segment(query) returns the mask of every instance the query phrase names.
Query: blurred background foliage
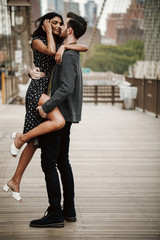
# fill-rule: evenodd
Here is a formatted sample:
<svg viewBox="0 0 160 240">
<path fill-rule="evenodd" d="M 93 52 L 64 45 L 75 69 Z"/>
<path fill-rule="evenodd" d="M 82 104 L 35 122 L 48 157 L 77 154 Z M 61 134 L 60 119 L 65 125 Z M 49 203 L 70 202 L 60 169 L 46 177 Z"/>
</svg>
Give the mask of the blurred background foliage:
<svg viewBox="0 0 160 240">
<path fill-rule="evenodd" d="M 140 40 L 129 40 L 125 45 L 111 46 L 104 45 L 100 44 L 95 44 L 87 59 L 86 64 L 85 62 L 85 67 L 87 67 L 94 71 L 98 71 L 102 72 L 111 71 L 115 73 L 124 74 L 126 74 L 128 70 L 129 65 L 135 64 L 134 63 L 138 60 L 143 60 L 144 58 L 144 43 Z"/>
</svg>

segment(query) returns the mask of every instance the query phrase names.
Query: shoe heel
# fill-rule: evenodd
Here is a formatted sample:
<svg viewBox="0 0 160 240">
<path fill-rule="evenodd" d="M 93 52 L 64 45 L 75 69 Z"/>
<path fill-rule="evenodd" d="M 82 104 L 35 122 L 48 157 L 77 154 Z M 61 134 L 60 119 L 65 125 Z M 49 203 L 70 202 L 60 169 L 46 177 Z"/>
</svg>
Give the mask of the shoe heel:
<svg viewBox="0 0 160 240">
<path fill-rule="evenodd" d="M 11 138 L 13 139 L 17 138 L 16 137 L 17 132 L 14 132 L 11 134 Z"/>
<path fill-rule="evenodd" d="M 15 142 L 13 142 L 10 148 L 10 152 L 13 157 L 16 157 L 18 155 L 19 149 L 17 149 L 14 143 Z"/>
<path fill-rule="evenodd" d="M 6 183 L 2 189 L 3 191 L 7 192 L 11 189 L 10 188 Z"/>
<path fill-rule="evenodd" d="M 20 195 L 20 192 L 16 192 L 12 191 L 12 190 L 7 184 L 7 182 L 2 189 L 3 191 L 8 192 L 10 190 L 13 198 L 19 202 L 23 203 L 22 202 L 22 199 Z"/>
</svg>

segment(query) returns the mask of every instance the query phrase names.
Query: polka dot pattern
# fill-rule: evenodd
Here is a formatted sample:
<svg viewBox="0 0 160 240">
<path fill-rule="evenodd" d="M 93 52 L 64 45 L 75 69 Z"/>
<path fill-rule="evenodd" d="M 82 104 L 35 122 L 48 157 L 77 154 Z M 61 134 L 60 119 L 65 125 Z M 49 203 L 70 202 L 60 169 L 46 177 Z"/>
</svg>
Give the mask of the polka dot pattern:
<svg viewBox="0 0 160 240">
<path fill-rule="evenodd" d="M 38 66 L 42 72 L 45 72 L 46 76 L 38 80 L 34 79 L 32 79 L 27 91 L 25 101 L 26 111 L 23 134 L 24 133 L 26 133 L 40 124 L 41 120 L 42 120 L 37 110 L 36 109 L 38 105 L 39 99 L 41 97 L 42 93 L 47 93 L 48 85 L 50 80 L 51 72 L 55 64 L 54 57 L 52 56 L 46 55 L 38 51 L 33 51 L 34 59 L 34 64 L 37 68 Z M 40 39 L 46 46 L 47 44 L 47 40 L 46 38 L 41 36 L 42 37 L 34 37 L 33 40 L 36 39 Z M 58 48 L 60 46 L 57 46 L 57 50 Z"/>
</svg>

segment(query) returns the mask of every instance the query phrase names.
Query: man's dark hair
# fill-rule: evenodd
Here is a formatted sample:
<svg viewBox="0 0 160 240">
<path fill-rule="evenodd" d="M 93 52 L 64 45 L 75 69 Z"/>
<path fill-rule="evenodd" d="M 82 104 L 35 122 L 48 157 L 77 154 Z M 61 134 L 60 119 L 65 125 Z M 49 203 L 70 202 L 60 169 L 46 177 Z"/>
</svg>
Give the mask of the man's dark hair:
<svg viewBox="0 0 160 240">
<path fill-rule="evenodd" d="M 68 29 L 70 26 L 73 29 L 75 38 L 78 39 L 86 32 L 87 26 L 87 21 L 82 17 L 72 12 L 68 12 L 70 13 L 67 13 L 67 18 L 71 18 L 70 19 L 67 24 Z"/>
</svg>

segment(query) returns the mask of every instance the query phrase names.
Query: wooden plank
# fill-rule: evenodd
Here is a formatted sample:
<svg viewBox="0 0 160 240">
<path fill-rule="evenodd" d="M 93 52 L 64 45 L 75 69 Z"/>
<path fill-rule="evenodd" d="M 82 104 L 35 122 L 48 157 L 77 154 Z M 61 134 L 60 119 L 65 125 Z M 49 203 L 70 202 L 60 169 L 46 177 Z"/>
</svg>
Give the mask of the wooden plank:
<svg viewBox="0 0 160 240">
<path fill-rule="evenodd" d="M 26 171 L 23 178 L 21 186 L 21 193 L 23 197 L 23 203 L 19 204 L 13 199 L 9 193 L 0 192 L 0 239 L 8 240 L 12 239 L 21 240 L 37 239 L 88 240 L 117 240 L 156 240 L 160 239 L 160 152 L 160 120 L 137 111 L 129 110 L 125 111 L 121 109 L 121 105 L 112 106 L 108 104 L 99 104 L 97 107 L 92 104 L 84 104 L 83 113 L 83 121 L 78 125 L 73 125 L 71 136 L 71 146 L 70 157 L 73 168 L 75 178 L 77 219 L 76 223 L 65 223 L 64 229 L 38 229 L 29 227 L 30 220 L 42 217 L 48 205 L 44 176 L 40 164 L 40 150 L 37 151 Z M 1 111 L 0 114 L 1 121 L 0 126 L 0 178 L 1 186 L 11 177 L 15 169 L 18 160 L 11 157 L 8 150 L 11 143 L 10 134 L 13 131 L 22 129 L 24 114 L 24 106 L 10 105 L 0 106 Z M 19 114 L 14 114 L 17 110 Z"/>
</svg>

